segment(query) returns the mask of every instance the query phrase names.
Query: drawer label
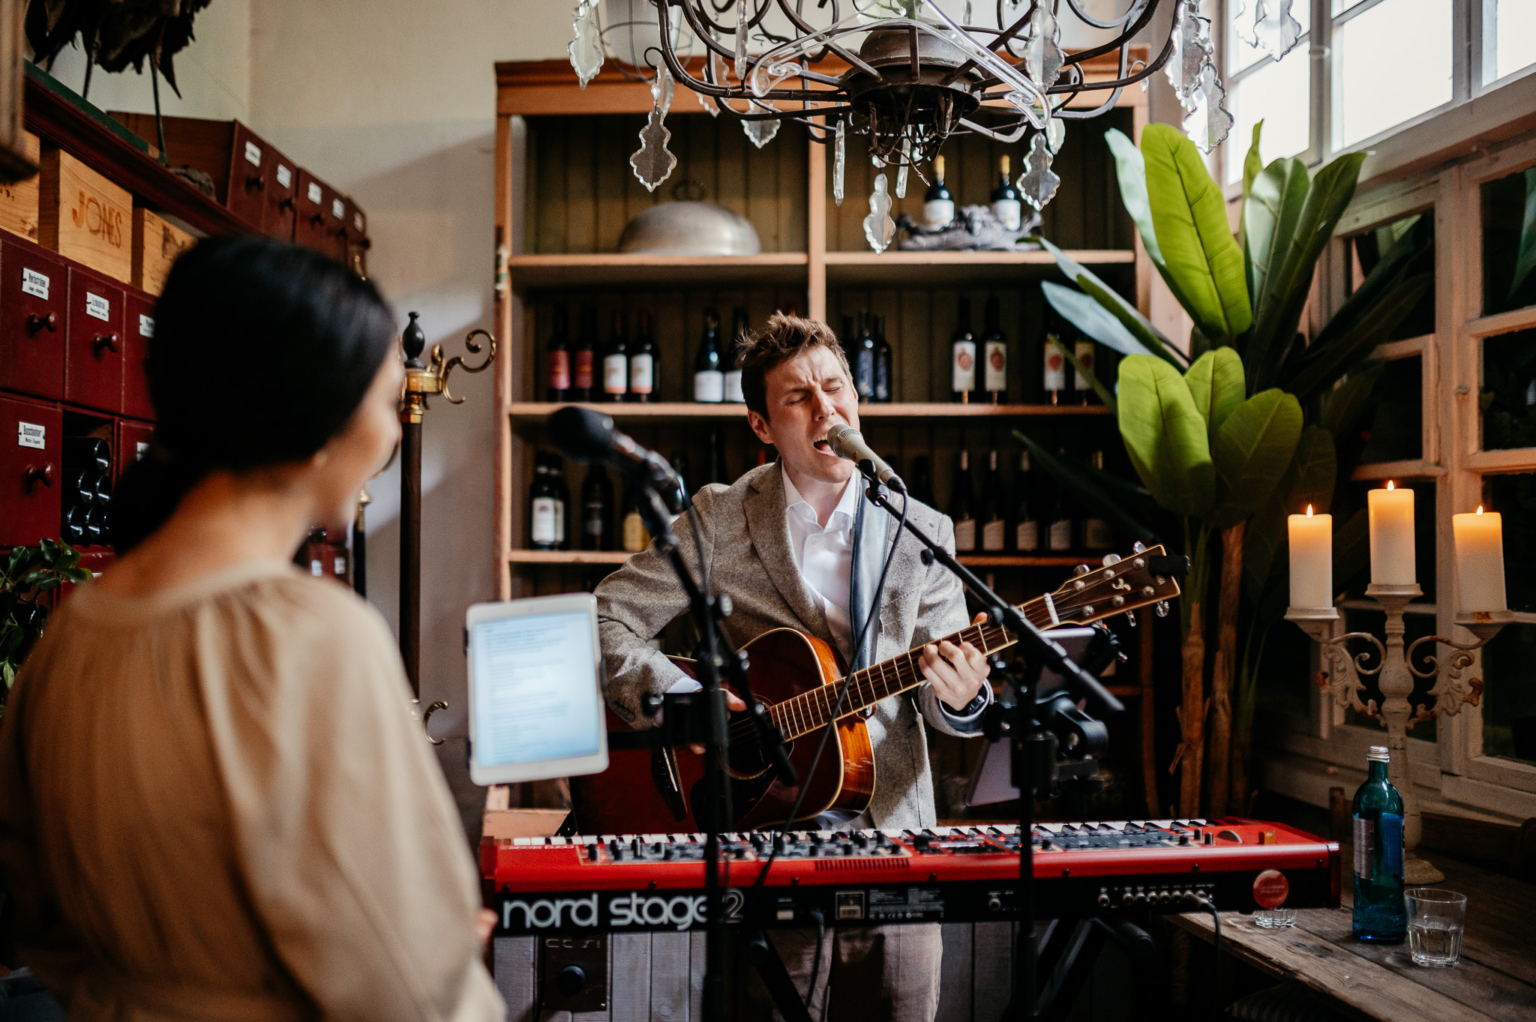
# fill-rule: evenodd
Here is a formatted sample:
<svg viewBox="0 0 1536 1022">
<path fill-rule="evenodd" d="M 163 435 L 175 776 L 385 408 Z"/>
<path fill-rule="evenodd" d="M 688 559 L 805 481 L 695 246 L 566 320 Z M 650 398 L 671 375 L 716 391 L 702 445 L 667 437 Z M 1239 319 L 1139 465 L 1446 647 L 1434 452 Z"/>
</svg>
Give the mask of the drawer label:
<svg viewBox="0 0 1536 1022">
<path fill-rule="evenodd" d="M 21 286 L 24 293 L 46 300 L 49 298 L 50 286 L 50 277 L 24 266 L 22 274 L 22 282 Z"/>
<path fill-rule="evenodd" d="M 345 206 L 342 200 L 338 199 L 333 199 L 332 208 L 332 212 L 333 216 L 339 219 L 344 219 L 345 210 Z"/>
<path fill-rule="evenodd" d="M 291 187 L 292 181 L 292 172 L 290 168 L 278 162 L 275 172 L 277 181 L 280 187 L 285 188 Z"/>
<path fill-rule="evenodd" d="M 86 296 L 85 310 L 88 315 L 103 321 L 110 321 L 111 312 L 109 299 L 87 291 Z"/>
<path fill-rule="evenodd" d="M 150 315 L 140 314 L 139 319 L 139 332 L 141 337 L 146 338 L 153 338 L 154 334 L 154 320 Z"/>
<path fill-rule="evenodd" d="M 136 455 L 135 460 L 142 460 L 145 456 L 149 449 L 149 443 L 144 441 L 136 442 Z"/>
<path fill-rule="evenodd" d="M 262 154 L 261 148 L 250 141 L 246 141 L 244 148 L 244 154 L 247 161 L 253 165 L 260 166 Z"/>
<path fill-rule="evenodd" d="M 46 427 L 42 425 L 19 421 L 17 446 L 42 450 L 46 449 Z"/>
<path fill-rule="evenodd" d="M 321 187 L 318 183 L 310 182 L 308 186 L 307 193 L 308 201 L 317 205 L 322 203 L 323 199 L 323 192 Z"/>
<path fill-rule="evenodd" d="M 363 216 L 361 212 L 354 212 L 353 224 L 355 229 L 360 233 L 365 230 L 365 224 Z"/>
</svg>

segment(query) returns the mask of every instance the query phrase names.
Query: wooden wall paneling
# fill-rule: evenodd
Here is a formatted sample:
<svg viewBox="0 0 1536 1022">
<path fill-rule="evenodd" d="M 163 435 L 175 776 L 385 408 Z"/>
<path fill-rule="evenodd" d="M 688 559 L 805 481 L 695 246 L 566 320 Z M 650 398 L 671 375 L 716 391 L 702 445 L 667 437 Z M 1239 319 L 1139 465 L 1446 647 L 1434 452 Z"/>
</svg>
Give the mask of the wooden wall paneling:
<svg viewBox="0 0 1536 1022">
<path fill-rule="evenodd" d="M 927 400 L 935 402 L 949 402 L 952 398 L 951 344 L 953 335 L 958 327 L 960 297 L 974 298 L 969 293 L 959 290 L 934 289 L 928 292 L 931 312 L 927 339 L 930 364 Z M 976 331 L 979 322 L 977 316 L 980 311 L 972 299 L 970 312 L 972 333 Z"/>
<path fill-rule="evenodd" d="M 529 163 L 534 169 L 527 184 L 528 206 L 534 230 L 531 251 L 539 253 L 561 253 L 569 251 L 565 213 L 566 199 L 566 135 L 571 122 L 564 118 L 532 117 L 527 119 L 530 155 Z"/>
<path fill-rule="evenodd" d="M 775 199 L 778 187 L 776 162 L 769 151 L 757 151 L 738 124 L 724 123 L 701 112 L 688 118 L 697 123 L 701 133 L 712 137 L 717 155 L 712 168 L 712 180 L 705 200 L 713 201 L 752 222 L 758 233 L 762 252 L 779 251 L 781 226 Z M 768 144 L 770 150 L 781 145 L 781 139 L 776 139 Z"/>
<path fill-rule="evenodd" d="M 598 140 L 607 118 L 570 118 L 566 130 L 566 158 L 563 170 L 566 192 L 566 207 L 567 253 L 589 253 L 597 251 L 596 205 L 597 179 L 596 167 Z"/>
<path fill-rule="evenodd" d="M 620 237 L 629 220 L 624 183 L 625 177 L 635 181 L 628 159 L 636 147 L 630 144 L 632 140 L 618 129 L 619 117 L 589 118 L 602 124 L 597 137 L 593 182 L 595 194 L 590 197 L 596 208 L 594 252 L 617 252 Z"/>
<path fill-rule="evenodd" d="M 810 224 L 817 219 L 817 211 L 810 206 L 809 196 L 814 193 L 820 197 L 820 230 L 817 235 L 824 251 L 825 227 L 825 172 L 826 146 L 810 141 L 808 130 L 800 125 L 786 124 L 769 148 L 777 147 L 777 170 L 776 209 L 773 215 L 778 227 L 777 251 L 807 251 Z M 814 180 L 817 184 L 813 192 L 809 183 Z"/>
<path fill-rule="evenodd" d="M 536 964 L 537 958 L 536 937 L 495 937 L 493 943 L 493 967 L 496 984 L 509 1010 L 506 1022 L 536 1022 L 537 1015 L 536 986 Z"/>
<path fill-rule="evenodd" d="M 697 1022 L 697 1017 L 689 1014 L 692 1002 L 691 987 L 691 939 L 689 933 L 668 933 L 658 932 L 650 934 L 650 977 L 649 1022 Z"/>
<path fill-rule="evenodd" d="M 932 293 L 915 288 L 906 288 L 899 293 L 895 319 L 887 322 L 888 341 L 892 344 L 894 398 L 902 402 L 927 400 L 932 386 L 930 358 L 932 343 Z"/>
</svg>

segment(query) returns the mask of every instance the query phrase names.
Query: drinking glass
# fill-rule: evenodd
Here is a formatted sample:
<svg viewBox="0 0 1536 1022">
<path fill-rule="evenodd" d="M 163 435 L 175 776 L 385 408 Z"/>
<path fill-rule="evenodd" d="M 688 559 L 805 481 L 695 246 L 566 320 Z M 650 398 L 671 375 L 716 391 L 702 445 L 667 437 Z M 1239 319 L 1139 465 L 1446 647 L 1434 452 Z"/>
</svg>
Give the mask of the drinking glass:
<svg viewBox="0 0 1536 1022">
<path fill-rule="evenodd" d="M 1414 888 L 1405 891 L 1408 941 L 1412 959 L 1416 965 L 1432 967 L 1453 967 L 1459 960 L 1463 939 L 1467 899 L 1464 894 L 1430 888 Z"/>
<path fill-rule="evenodd" d="M 1296 921 L 1296 909 L 1282 907 L 1270 909 L 1256 909 L 1253 913 L 1253 921 L 1257 926 L 1268 929 L 1275 929 L 1293 927 Z"/>
</svg>

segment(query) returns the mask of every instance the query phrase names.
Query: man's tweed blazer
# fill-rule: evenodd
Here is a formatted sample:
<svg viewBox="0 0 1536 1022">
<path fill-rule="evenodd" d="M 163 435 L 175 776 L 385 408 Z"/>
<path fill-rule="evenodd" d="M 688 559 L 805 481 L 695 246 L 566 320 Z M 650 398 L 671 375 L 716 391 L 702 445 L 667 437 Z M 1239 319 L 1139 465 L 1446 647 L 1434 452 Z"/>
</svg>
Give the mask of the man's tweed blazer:
<svg viewBox="0 0 1536 1022">
<path fill-rule="evenodd" d="M 790 549 L 781 467 L 775 462 L 751 470 L 730 486 L 706 486 L 695 495 L 692 512 L 700 523 L 712 590 L 731 597 L 734 609 L 724 623 L 725 639 L 737 649 L 755 636 L 777 627 L 793 627 L 836 646 L 823 612 L 801 580 Z M 596 589 L 601 640 L 611 706 L 629 722 L 645 723 L 638 706 L 643 693 L 662 693 L 684 675 L 647 642 L 673 619 L 688 610 L 688 601 L 668 562 L 653 545 L 606 578 Z M 867 722 L 874 750 L 877 778 L 870 813 L 876 826 L 905 828 L 935 825 L 935 805 L 922 718 L 945 733 L 960 734 L 946 719 L 927 683 L 915 690 L 881 701 Z M 968 622 L 961 585 L 942 565 L 923 565 L 916 540 L 904 533 L 892 564 L 881 604 L 875 663 L 964 628 Z M 909 519 L 953 551 L 953 524 L 947 516 L 913 500 Z M 689 523 L 684 516 L 675 525 L 683 557 L 697 578 L 698 564 Z M 888 546 L 869 555 L 883 558 Z"/>
</svg>

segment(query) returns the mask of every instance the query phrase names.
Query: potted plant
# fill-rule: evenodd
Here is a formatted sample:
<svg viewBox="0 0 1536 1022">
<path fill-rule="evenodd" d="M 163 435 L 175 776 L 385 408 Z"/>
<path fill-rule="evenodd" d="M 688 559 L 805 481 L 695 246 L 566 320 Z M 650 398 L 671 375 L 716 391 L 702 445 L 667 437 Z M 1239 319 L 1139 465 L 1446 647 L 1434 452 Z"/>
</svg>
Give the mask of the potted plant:
<svg viewBox="0 0 1536 1022">
<path fill-rule="evenodd" d="M 81 553 L 68 543 L 44 539 L 38 547 L 14 547 L 0 564 L 0 680 L 5 685 L 0 700 L 8 693 L 22 663 L 40 634 L 48 616 L 48 607 L 42 597 L 66 581 L 81 582 L 91 578 L 91 571 L 80 567 Z"/>
</svg>

